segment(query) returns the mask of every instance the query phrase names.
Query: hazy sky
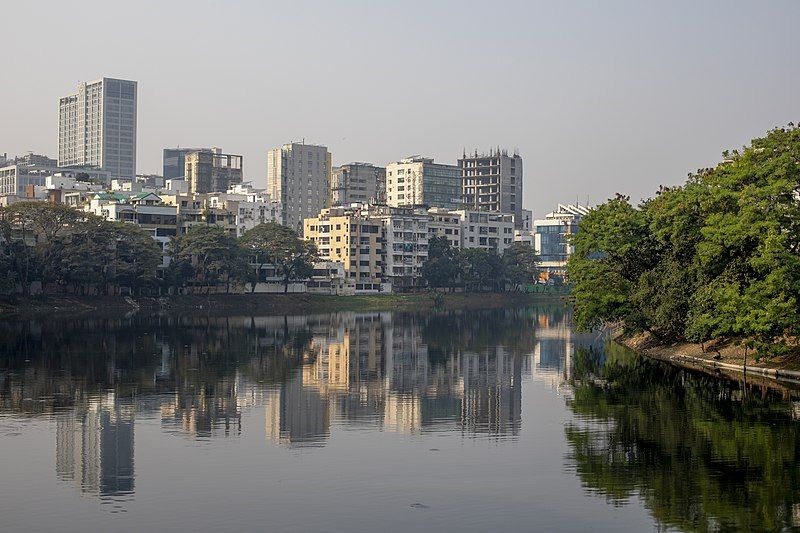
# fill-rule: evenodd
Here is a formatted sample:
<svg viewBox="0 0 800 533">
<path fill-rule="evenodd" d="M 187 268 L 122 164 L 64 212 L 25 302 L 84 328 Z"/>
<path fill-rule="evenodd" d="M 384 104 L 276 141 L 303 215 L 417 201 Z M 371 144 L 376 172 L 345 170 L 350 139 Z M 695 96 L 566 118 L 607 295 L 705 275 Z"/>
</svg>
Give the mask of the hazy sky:
<svg viewBox="0 0 800 533">
<path fill-rule="evenodd" d="M 462 149 L 519 148 L 525 162 L 525 206 L 542 216 L 560 202 L 598 202 L 620 191 L 637 198 L 650 195 L 660 183 L 680 183 L 689 171 L 718 162 L 722 149 L 738 147 L 773 127 L 800 120 L 800 2 L 673 1 L 669 2 L 391 2 L 209 1 L 45 2 L 10 0 L 3 3 L 0 39 L 4 65 L 0 94 L 0 151 L 12 155 L 32 151 L 57 155 L 57 98 L 74 90 L 77 82 L 108 76 L 139 81 L 138 173 L 161 173 L 162 148 L 174 146 L 222 146 L 227 152 L 244 154 L 245 178 L 265 184 L 267 149 L 297 139 L 329 146 L 335 165 L 357 160 L 382 164 L 416 153 L 454 164 Z"/>
</svg>

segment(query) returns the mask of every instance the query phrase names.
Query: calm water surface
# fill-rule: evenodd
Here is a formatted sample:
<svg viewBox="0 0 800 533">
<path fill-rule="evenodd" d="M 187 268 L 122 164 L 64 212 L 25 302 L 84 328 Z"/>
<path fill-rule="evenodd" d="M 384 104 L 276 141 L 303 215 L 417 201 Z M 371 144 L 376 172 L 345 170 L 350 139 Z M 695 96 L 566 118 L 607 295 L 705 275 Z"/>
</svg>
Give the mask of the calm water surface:
<svg viewBox="0 0 800 533">
<path fill-rule="evenodd" d="M 635 357 L 597 336 L 574 333 L 568 308 L 558 305 L 518 309 L 431 313 L 349 313 L 280 317 L 206 317 L 142 316 L 0 323 L 0 531 L 251 531 L 438 531 L 566 530 L 620 531 L 675 530 L 785 530 L 800 526 L 800 407 L 791 391 L 770 392 L 719 381 Z"/>
</svg>

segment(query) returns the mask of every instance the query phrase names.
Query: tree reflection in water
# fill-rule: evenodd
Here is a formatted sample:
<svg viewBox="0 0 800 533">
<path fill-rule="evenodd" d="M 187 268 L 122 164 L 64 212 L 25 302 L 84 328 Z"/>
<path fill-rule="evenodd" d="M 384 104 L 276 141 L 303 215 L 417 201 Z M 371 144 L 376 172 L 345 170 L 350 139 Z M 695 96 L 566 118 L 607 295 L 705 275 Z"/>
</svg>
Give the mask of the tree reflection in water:
<svg viewBox="0 0 800 533">
<path fill-rule="evenodd" d="M 790 403 L 777 401 L 773 392 L 744 390 L 739 384 L 680 369 L 633 355 L 624 348 L 612 344 L 603 352 L 590 349 L 578 349 L 575 355 L 572 378 L 574 389 L 568 404 L 577 417 L 565 430 L 570 449 L 567 459 L 587 488 L 603 495 L 613 504 L 621 505 L 632 498 L 640 498 L 660 524 L 685 530 L 707 531 L 724 530 L 782 530 L 800 525 L 800 426 Z"/>
</svg>

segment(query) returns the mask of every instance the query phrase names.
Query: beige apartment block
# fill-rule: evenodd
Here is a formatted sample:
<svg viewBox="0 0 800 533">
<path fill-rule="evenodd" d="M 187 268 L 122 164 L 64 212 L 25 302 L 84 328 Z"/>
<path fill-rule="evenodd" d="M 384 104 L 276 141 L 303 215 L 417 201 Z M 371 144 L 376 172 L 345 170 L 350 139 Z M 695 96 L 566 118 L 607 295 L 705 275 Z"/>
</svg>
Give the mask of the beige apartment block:
<svg viewBox="0 0 800 533">
<path fill-rule="evenodd" d="M 387 164 L 386 171 L 386 194 L 388 206 L 399 207 L 405 206 L 416 207 L 422 206 L 455 209 L 461 207 L 461 172 L 458 166 L 435 163 L 433 159 L 418 156 L 415 156 Z"/>
<path fill-rule="evenodd" d="M 348 284 L 354 286 L 355 293 L 390 291 L 391 287 L 384 281 L 384 243 L 382 222 L 378 220 L 371 220 L 368 213 L 359 207 L 353 208 L 335 207 L 322 209 L 318 216 L 305 219 L 303 233 L 305 238 L 315 243 L 318 249 L 320 260 L 338 262 L 343 265 Z"/>
</svg>

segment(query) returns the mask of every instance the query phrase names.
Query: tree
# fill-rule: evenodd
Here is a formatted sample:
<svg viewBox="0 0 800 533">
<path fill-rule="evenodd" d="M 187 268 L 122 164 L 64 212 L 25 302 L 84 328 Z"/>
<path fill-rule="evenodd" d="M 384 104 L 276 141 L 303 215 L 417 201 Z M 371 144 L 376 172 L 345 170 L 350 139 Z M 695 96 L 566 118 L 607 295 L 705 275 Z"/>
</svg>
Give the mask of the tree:
<svg viewBox="0 0 800 533">
<path fill-rule="evenodd" d="M 568 264 L 578 325 L 589 328 L 604 322 L 622 320 L 629 329 L 651 331 L 663 340 L 687 340 L 701 342 L 716 338 L 727 338 L 756 349 L 762 356 L 798 348 L 795 340 L 800 332 L 800 152 L 800 129 L 792 125 L 771 131 L 741 151 L 725 152 L 725 160 L 716 167 L 695 172 L 682 187 L 660 188 L 655 197 L 634 207 L 621 195 L 596 208 L 579 223 L 579 231 L 572 239 L 576 249 Z"/>
<path fill-rule="evenodd" d="M 504 251 L 503 259 L 505 275 L 508 282 L 517 290 L 522 286 L 534 282 L 538 276 L 537 261 L 535 251 L 529 243 L 515 242 Z"/>
<path fill-rule="evenodd" d="M 258 273 L 265 264 L 272 264 L 283 278 L 284 286 L 284 293 L 287 293 L 290 281 L 300 279 L 308 279 L 313 273 L 313 265 L 318 259 L 316 247 L 312 242 L 300 239 L 295 231 L 288 227 L 272 222 L 258 225 L 245 233 L 240 239 L 241 246 L 246 250 L 254 262 Z M 251 290 L 255 291 L 255 280 L 253 280 Z"/>
<path fill-rule="evenodd" d="M 458 282 L 459 275 L 461 271 L 460 261 L 461 257 L 459 253 L 450 246 L 449 240 L 444 236 L 436 236 L 430 238 L 428 244 L 428 260 L 422 265 L 421 274 L 427 285 L 434 288 L 441 287 L 448 287 L 452 292 Z"/>
<path fill-rule="evenodd" d="M 474 248 L 470 249 L 462 250 L 461 256 L 463 257 L 461 278 L 464 280 L 465 290 L 472 291 L 481 291 L 488 287 L 492 290 L 496 290 L 504 284 L 505 274 L 505 266 L 501 257 L 493 250 L 479 249 Z"/>
<path fill-rule="evenodd" d="M 171 270 L 172 277 L 181 285 L 187 282 L 197 286 L 205 287 L 207 293 L 211 287 L 225 282 L 227 289 L 235 278 L 233 273 L 238 271 L 243 258 L 242 250 L 237 239 L 220 227 L 213 225 L 198 225 L 189 229 L 186 234 L 172 239 L 170 249 L 173 260 L 176 263 Z"/>
</svg>

